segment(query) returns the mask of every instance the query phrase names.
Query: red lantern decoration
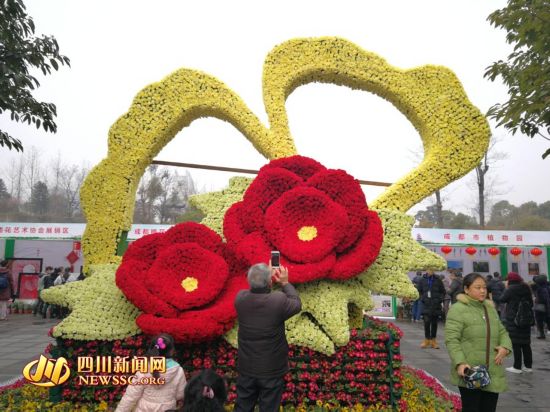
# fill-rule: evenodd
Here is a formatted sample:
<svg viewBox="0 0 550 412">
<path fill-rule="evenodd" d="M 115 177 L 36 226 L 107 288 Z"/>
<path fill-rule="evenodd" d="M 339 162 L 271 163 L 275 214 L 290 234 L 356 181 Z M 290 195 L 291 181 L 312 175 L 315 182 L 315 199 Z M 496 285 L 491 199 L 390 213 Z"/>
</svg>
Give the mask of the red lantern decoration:
<svg viewBox="0 0 550 412">
<path fill-rule="evenodd" d="M 517 247 L 513 247 L 515 248 L 510 249 L 510 253 L 515 256 L 517 256 L 521 254 L 522 252 L 523 251 L 519 248 Z"/>
<path fill-rule="evenodd" d="M 453 250 L 453 248 L 447 245 L 443 246 L 442 246 L 440 250 L 446 255 L 452 252 Z"/>
<path fill-rule="evenodd" d="M 500 252 L 500 250 L 499 249 L 495 247 L 492 247 L 487 250 L 487 251 L 491 256 L 496 257 Z"/>
<path fill-rule="evenodd" d="M 472 255 L 476 254 L 477 250 L 475 247 L 470 246 L 466 248 L 465 251 L 467 254 Z"/>
<path fill-rule="evenodd" d="M 543 252 L 542 250 L 536 247 L 532 249 L 531 249 L 530 253 L 534 256 L 536 257 L 540 256 Z"/>
</svg>

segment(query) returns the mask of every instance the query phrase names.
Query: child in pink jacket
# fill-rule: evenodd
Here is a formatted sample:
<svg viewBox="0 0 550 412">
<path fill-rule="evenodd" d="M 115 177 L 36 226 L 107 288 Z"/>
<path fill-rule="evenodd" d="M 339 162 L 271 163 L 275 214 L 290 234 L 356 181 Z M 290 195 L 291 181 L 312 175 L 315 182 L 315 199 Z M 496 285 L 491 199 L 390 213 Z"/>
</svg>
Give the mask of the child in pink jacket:
<svg viewBox="0 0 550 412">
<path fill-rule="evenodd" d="M 162 356 L 166 357 L 166 372 L 161 374 L 156 370 L 153 374 L 149 373 L 144 374 L 139 372 L 135 375 L 135 380 L 139 381 L 144 378 L 164 378 L 165 383 L 161 385 L 128 385 L 124 395 L 116 408 L 116 412 L 164 412 L 164 411 L 177 408 L 177 403 L 183 399 L 186 380 L 184 372 L 181 366 L 171 358 L 175 352 L 174 340 L 169 334 L 161 334 L 153 338 L 147 356 Z"/>
</svg>

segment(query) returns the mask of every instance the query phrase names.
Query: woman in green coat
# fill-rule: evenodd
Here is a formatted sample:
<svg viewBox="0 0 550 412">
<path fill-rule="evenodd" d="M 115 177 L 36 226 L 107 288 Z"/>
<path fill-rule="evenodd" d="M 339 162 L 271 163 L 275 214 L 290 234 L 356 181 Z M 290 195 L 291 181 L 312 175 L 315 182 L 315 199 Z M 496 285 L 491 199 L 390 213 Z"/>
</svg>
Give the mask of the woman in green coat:
<svg viewBox="0 0 550 412">
<path fill-rule="evenodd" d="M 492 302 L 486 299 L 488 294 L 485 280 L 480 274 L 471 273 L 463 279 L 464 294 L 457 295 L 457 302 L 451 306 L 447 318 L 445 328 L 445 341 L 451 360 L 451 382 L 459 387 L 461 395 L 463 412 L 470 412 L 479 411 L 486 412 L 495 411 L 498 399 L 498 394 L 508 389 L 503 364 L 504 358 L 511 353 L 512 345 L 507 332 L 500 320 Z M 480 389 L 467 389 L 464 377 L 469 368 L 480 365 L 487 365 L 491 380 L 490 384 Z M 487 316 L 489 320 L 490 337 L 489 342 L 489 366 L 487 363 Z"/>
</svg>

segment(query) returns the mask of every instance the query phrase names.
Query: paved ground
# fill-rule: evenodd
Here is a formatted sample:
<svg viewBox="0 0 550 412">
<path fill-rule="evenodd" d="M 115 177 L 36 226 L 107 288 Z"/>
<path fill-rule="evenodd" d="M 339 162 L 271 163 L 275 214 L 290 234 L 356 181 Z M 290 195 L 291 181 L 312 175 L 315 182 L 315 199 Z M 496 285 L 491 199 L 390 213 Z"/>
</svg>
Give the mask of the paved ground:
<svg viewBox="0 0 550 412">
<path fill-rule="evenodd" d="M 0 321 L 0 386 L 5 382 L 16 378 L 22 374 L 23 367 L 30 361 L 38 358 L 49 343 L 55 341 L 48 336 L 48 331 L 57 323 L 57 319 L 42 319 L 42 317 L 35 317 L 31 314 L 14 314 L 8 316 L 8 321 Z"/>
<path fill-rule="evenodd" d="M 58 322 L 56 320 L 44 319 L 27 315 L 10 315 L 8 321 L 0 321 L 0 385 L 21 375 L 22 369 L 28 362 L 37 358 L 52 339 L 47 336 L 48 330 Z M 507 373 L 510 390 L 500 396 L 498 411 L 507 412 L 540 412 L 550 410 L 550 392 L 545 385 L 550 379 L 550 336 L 544 341 L 533 339 L 532 344 L 535 362 L 533 373 L 518 375 Z M 406 364 L 425 370 L 438 379 L 450 390 L 457 391 L 449 382 L 449 358 L 443 342 L 443 325 L 438 333 L 441 349 L 421 349 L 419 345 L 423 338 L 423 324 L 406 321 L 396 321 L 397 325 L 403 330 L 402 352 Z M 505 366 L 511 366 L 512 361 L 509 357 Z"/>
<path fill-rule="evenodd" d="M 550 410 L 550 391 L 547 386 L 550 379 L 550 334 L 546 340 L 535 339 L 533 334 L 532 339 L 532 346 L 534 362 L 533 373 L 514 374 L 507 372 L 509 391 L 500 395 L 497 410 L 504 412 L 541 412 Z M 405 364 L 425 370 L 438 379 L 449 389 L 458 392 L 458 388 L 453 386 L 450 382 L 450 360 L 444 344 L 443 329 L 444 325 L 440 323 L 438 332 L 440 349 L 421 349 L 420 344 L 424 338 L 423 323 L 412 323 L 408 321 L 396 321 L 396 325 L 405 333 L 402 342 L 402 352 Z M 513 361 L 511 356 L 506 359 L 506 367 L 512 366 Z"/>
</svg>

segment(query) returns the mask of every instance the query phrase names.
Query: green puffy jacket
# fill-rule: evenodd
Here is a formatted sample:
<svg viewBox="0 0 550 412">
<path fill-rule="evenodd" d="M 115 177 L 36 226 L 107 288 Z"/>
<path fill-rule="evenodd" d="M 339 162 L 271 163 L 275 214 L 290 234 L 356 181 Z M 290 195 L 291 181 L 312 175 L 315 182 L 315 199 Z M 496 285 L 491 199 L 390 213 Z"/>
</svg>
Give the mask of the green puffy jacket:
<svg viewBox="0 0 550 412">
<path fill-rule="evenodd" d="M 496 353 L 495 348 L 500 345 L 512 352 L 512 344 L 507 332 L 499 318 L 492 301 L 486 300 L 482 303 L 463 294 L 458 294 L 456 303 L 451 306 L 446 319 L 445 332 L 445 341 L 451 360 L 451 382 L 458 386 L 466 387 L 464 380 L 458 376 L 456 368 L 459 364 L 464 363 L 474 366 L 486 363 L 486 345 L 487 329 L 483 304 L 486 308 L 489 316 L 490 333 L 489 372 L 491 379 L 491 384 L 482 389 L 491 392 L 503 392 L 507 390 L 507 383 L 503 365 L 496 365 L 494 360 Z"/>
</svg>

